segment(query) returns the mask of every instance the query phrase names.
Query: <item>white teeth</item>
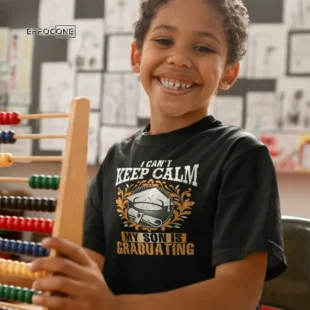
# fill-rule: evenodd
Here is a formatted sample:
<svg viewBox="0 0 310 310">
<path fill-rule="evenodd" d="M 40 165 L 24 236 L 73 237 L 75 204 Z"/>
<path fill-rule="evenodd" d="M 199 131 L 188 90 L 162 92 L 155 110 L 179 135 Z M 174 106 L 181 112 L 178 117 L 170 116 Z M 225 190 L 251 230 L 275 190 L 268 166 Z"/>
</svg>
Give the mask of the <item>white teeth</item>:
<svg viewBox="0 0 310 310">
<path fill-rule="evenodd" d="M 181 88 L 183 89 L 187 89 L 191 87 L 193 85 L 191 84 L 186 84 L 184 83 L 182 84 L 178 82 L 176 83 L 171 82 L 171 80 L 169 83 L 168 79 L 161 78 L 159 79 L 162 84 L 166 87 L 173 90 L 177 90 Z"/>
</svg>

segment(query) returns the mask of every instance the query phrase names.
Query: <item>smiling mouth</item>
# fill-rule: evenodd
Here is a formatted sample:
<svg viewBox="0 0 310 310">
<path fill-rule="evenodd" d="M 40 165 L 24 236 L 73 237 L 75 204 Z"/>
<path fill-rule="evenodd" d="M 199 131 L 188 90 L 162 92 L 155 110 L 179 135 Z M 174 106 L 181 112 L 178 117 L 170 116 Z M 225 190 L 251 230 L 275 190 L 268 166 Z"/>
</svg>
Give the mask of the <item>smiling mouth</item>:
<svg viewBox="0 0 310 310">
<path fill-rule="evenodd" d="M 165 88 L 176 91 L 183 91 L 188 90 L 198 85 L 190 81 L 181 81 L 164 78 L 158 77 L 156 77 L 156 78 L 160 84 L 164 86 Z"/>
</svg>

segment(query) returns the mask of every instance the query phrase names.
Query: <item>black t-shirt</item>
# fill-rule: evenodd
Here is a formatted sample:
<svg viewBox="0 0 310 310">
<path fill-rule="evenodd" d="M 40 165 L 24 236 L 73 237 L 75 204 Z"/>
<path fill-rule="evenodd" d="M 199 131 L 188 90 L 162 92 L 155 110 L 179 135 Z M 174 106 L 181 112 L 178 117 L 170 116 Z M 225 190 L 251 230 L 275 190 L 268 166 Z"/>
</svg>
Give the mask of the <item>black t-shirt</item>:
<svg viewBox="0 0 310 310">
<path fill-rule="evenodd" d="M 210 115 L 190 126 L 164 134 L 154 135 L 146 135 L 149 126 L 129 138 L 113 145 L 107 155 L 90 187 L 87 200 L 84 237 L 84 246 L 105 256 L 104 278 L 114 294 L 142 294 L 166 291 L 213 278 L 218 265 L 242 259 L 254 252 L 268 252 L 268 267 L 265 280 L 272 279 L 280 275 L 286 269 L 286 261 L 283 249 L 281 218 L 275 170 L 269 152 L 259 139 L 237 127 L 224 125 Z"/>
</svg>

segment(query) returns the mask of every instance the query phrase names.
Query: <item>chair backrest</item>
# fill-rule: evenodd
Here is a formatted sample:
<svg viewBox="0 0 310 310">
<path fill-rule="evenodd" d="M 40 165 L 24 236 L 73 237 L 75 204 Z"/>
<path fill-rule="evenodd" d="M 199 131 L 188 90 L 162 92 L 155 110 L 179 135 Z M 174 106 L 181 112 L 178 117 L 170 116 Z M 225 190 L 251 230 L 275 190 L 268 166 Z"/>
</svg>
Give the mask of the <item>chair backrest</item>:
<svg viewBox="0 0 310 310">
<path fill-rule="evenodd" d="M 261 302 L 262 304 L 286 310 L 310 310 L 310 219 L 286 216 L 282 216 L 283 231 L 284 239 L 284 246 L 288 264 L 287 269 L 282 275 L 275 279 L 265 283 Z"/>
</svg>

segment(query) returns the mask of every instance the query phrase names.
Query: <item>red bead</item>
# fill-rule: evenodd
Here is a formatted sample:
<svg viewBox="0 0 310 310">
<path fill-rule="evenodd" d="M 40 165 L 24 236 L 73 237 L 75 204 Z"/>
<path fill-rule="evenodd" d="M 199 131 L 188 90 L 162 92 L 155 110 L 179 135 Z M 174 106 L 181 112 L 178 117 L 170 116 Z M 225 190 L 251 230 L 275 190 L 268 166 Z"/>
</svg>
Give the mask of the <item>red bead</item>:
<svg viewBox="0 0 310 310">
<path fill-rule="evenodd" d="M 42 233 L 48 233 L 48 224 L 46 220 L 42 220 L 41 225 L 41 229 L 40 229 Z"/>
<path fill-rule="evenodd" d="M 21 229 L 21 218 L 19 217 L 14 217 L 13 223 L 13 227 L 15 231 L 20 231 Z"/>
<path fill-rule="evenodd" d="M 10 112 L 6 112 L 3 116 L 2 118 L 3 122 L 3 125 L 9 125 L 10 123 L 10 114 L 11 114 Z"/>
<path fill-rule="evenodd" d="M 54 221 L 50 220 L 49 221 L 49 233 L 52 234 L 54 225 Z"/>
<path fill-rule="evenodd" d="M 9 117 L 10 124 L 15 125 L 19 124 L 21 120 L 17 118 L 19 117 L 18 116 L 21 114 L 18 112 L 14 111 L 13 113 L 12 111 Z"/>
<path fill-rule="evenodd" d="M 20 226 L 22 231 L 26 231 L 26 226 L 27 222 L 26 218 L 21 217 L 23 218 L 21 218 Z"/>
<path fill-rule="evenodd" d="M 41 231 L 40 232 L 41 228 L 41 224 L 42 220 L 40 219 L 35 219 L 33 227 L 34 228 L 34 232 L 40 233 Z"/>
<path fill-rule="evenodd" d="M 12 230 L 13 228 L 13 218 L 11 216 L 7 216 L 6 219 L 6 227 L 8 230 Z"/>
<path fill-rule="evenodd" d="M 0 218 L 0 229 L 6 228 L 5 227 L 5 219 L 3 215 L 1 215 Z"/>
<path fill-rule="evenodd" d="M 34 225 L 35 219 L 33 218 L 27 218 L 26 229 L 26 231 L 33 231 L 34 229 Z"/>
<path fill-rule="evenodd" d="M 0 112 L 0 125 L 4 125 L 4 123 L 3 118 L 6 113 L 4 112 Z"/>
</svg>

